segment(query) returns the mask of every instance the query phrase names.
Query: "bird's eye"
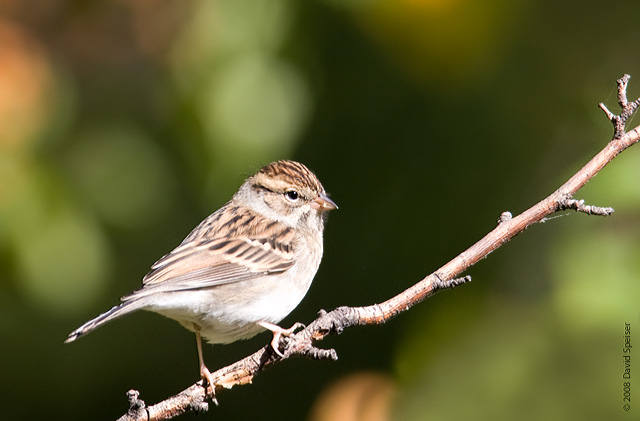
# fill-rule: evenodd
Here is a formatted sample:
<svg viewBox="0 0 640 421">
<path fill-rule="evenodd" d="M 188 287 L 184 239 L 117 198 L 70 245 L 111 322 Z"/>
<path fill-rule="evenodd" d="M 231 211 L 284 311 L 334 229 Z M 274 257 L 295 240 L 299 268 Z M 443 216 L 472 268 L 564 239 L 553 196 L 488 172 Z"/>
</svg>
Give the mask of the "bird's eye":
<svg viewBox="0 0 640 421">
<path fill-rule="evenodd" d="M 285 193 L 285 194 L 288 199 L 293 202 L 297 201 L 299 197 L 299 193 L 297 191 L 293 190 L 290 190 Z"/>
</svg>

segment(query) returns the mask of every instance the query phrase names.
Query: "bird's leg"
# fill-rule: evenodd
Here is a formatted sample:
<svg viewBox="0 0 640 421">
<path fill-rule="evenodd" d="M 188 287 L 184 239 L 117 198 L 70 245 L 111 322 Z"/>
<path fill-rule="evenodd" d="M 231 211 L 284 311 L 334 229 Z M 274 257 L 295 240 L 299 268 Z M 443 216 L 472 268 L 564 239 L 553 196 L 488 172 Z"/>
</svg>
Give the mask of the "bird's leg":
<svg viewBox="0 0 640 421">
<path fill-rule="evenodd" d="M 304 324 L 297 322 L 291 327 L 288 329 L 284 329 L 277 325 L 267 322 L 262 321 L 257 323 L 259 325 L 273 333 L 273 338 L 270 344 L 275 353 L 281 357 L 285 357 L 279 350 L 279 341 L 282 335 L 288 337 L 292 335 L 295 331 L 297 329 L 301 327 L 305 327 Z"/>
<path fill-rule="evenodd" d="M 209 395 L 208 391 L 210 386 L 211 390 L 211 397 L 213 401 L 217 403 L 215 397 L 215 389 L 213 381 L 212 375 L 204 363 L 202 352 L 201 338 L 200 331 L 200 327 L 194 323 L 194 329 L 196 336 L 200 375 L 203 381 L 203 384 L 205 387 L 206 394 Z"/>
</svg>

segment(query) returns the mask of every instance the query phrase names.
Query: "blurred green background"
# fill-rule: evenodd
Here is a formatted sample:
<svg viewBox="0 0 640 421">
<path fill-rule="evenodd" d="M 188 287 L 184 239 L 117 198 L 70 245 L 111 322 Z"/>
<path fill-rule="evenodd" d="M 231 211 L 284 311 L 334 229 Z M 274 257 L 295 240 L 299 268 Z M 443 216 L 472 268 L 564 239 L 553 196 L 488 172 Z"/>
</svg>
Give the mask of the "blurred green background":
<svg viewBox="0 0 640 421">
<path fill-rule="evenodd" d="M 149 404 L 157 402 L 199 380 L 194 336 L 172 321 L 153 314 L 137 314 L 111 324 L 71 345 L 62 344 L 68 333 L 140 286 L 141 279 L 154 261 L 177 245 L 199 221 L 227 201 L 246 176 L 274 159 L 295 158 L 314 170 L 340 207 L 326 226 L 324 262 L 306 299 L 283 324 L 311 321 L 319 309 L 381 302 L 432 272 L 492 229 L 501 211 L 519 213 L 551 192 L 606 144 L 613 130 L 596 103 L 603 101 L 616 111 L 615 79 L 630 72 L 630 98 L 640 95 L 640 3 L 591 1 L 427 0 L 254 0 L 28 1 L 10 0 L 0 3 L 0 363 L 2 419 L 115 419 L 127 410 L 125 391 L 135 387 Z M 338 350 L 339 362 L 289 361 L 259 375 L 253 384 L 219 394 L 220 406 L 197 419 L 326 420 L 439 420 L 640 419 L 640 350 L 632 353 L 631 411 L 622 410 L 623 323 L 631 323 L 634 347 L 640 336 L 640 146 L 622 154 L 578 195 L 589 203 L 617 209 L 611 218 L 570 213 L 533 227 L 469 270 L 473 283 L 440 294 L 383 326 L 353 329 L 319 344 Z M 270 338 L 264 333 L 251 340 L 224 346 L 206 346 L 205 360 L 212 371 L 262 347 Z"/>
</svg>

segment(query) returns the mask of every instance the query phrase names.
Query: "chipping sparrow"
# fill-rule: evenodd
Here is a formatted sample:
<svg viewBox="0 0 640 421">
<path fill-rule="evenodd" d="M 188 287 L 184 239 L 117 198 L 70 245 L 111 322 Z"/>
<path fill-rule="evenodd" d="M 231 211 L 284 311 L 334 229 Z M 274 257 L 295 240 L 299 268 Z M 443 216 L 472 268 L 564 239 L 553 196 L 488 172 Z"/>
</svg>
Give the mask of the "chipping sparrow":
<svg viewBox="0 0 640 421">
<path fill-rule="evenodd" d="M 199 224 L 177 248 L 157 261 L 143 280 L 142 289 L 122 298 L 122 303 L 81 326 L 70 334 L 65 342 L 70 342 L 111 320 L 138 310 L 152 311 L 175 320 L 196 334 L 201 377 L 212 387 L 211 375 L 202 359 L 201 336 L 211 343 L 228 343 L 253 336 L 265 329 L 273 332 L 272 348 L 281 356 L 278 346 L 281 335 L 290 335 L 298 324 L 286 330 L 276 325 L 298 305 L 308 290 L 320 264 L 323 251 L 322 236 L 326 211 L 337 209 L 314 174 L 302 164 L 291 161 L 277 161 L 266 166 L 245 181 L 230 201 Z"/>
</svg>

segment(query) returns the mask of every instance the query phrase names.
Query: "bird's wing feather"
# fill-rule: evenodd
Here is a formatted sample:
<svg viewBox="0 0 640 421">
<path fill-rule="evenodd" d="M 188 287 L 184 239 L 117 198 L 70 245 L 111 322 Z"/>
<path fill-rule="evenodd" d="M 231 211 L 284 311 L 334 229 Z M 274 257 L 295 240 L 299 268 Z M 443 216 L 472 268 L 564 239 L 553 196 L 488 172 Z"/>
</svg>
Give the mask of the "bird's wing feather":
<svg viewBox="0 0 640 421">
<path fill-rule="evenodd" d="M 143 288 L 124 298 L 126 300 L 139 297 L 153 293 L 207 288 L 229 283 L 252 279 L 269 274 L 279 273 L 285 271 L 294 265 L 292 246 L 292 236 L 285 236 L 278 240 L 286 239 L 284 243 L 280 241 L 276 242 L 274 237 L 250 239 L 246 237 L 205 239 L 186 242 L 156 262 L 143 280 Z"/>
</svg>

